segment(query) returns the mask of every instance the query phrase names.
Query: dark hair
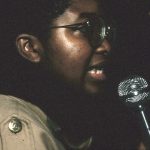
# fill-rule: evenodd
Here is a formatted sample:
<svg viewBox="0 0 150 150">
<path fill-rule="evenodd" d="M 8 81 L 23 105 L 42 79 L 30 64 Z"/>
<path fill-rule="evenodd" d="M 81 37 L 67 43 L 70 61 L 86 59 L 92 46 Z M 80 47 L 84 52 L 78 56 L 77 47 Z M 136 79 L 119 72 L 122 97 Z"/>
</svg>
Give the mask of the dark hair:
<svg viewBox="0 0 150 150">
<path fill-rule="evenodd" d="M 21 91 L 28 91 L 26 87 L 30 87 L 31 83 L 37 81 L 36 78 L 43 78 L 39 75 L 42 69 L 37 64 L 33 64 L 26 60 L 22 58 L 16 50 L 15 41 L 16 38 L 19 34 L 24 33 L 32 34 L 42 40 L 47 37 L 48 31 L 52 20 L 60 15 L 69 7 L 71 0 L 2 0 L 0 4 L 0 17 L 1 21 L 0 28 L 0 69 L 1 67 L 0 76 L 0 89 L 1 93 L 5 92 L 9 94 L 17 92 L 17 95 Z"/>
<path fill-rule="evenodd" d="M 32 34 L 39 37 L 39 38 L 44 37 L 48 30 L 48 26 L 49 26 L 51 21 L 55 18 L 62 14 L 69 5 L 69 2 L 72 0 L 12 0 L 6 0 L 5 3 L 3 14 L 5 18 L 5 26 L 7 27 L 7 31 L 4 33 L 8 32 L 9 36 L 13 36 L 13 37 L 20 33 L 27 33 Z"/>
</svg>

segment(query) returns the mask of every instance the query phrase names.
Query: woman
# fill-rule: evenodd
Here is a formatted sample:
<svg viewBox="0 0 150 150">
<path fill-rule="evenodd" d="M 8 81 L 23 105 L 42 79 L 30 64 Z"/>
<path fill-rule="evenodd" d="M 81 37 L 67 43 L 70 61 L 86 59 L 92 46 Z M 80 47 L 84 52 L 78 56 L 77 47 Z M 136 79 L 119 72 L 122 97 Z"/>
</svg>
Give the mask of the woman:
<svg viewBox="0 0 150 150">
<path fill-rule="evenodd" d="M 5 1 L 4 7 L 7 11 L 4 20 L 6 26 L 4 26 L 4 44 L 7 49 L 9 56 L 11 55 L 12 62 L 11 67 L 6 69 L 11 75 L 9 78 L 5 77 L 3 81 L 11 82 L 3 87 L 8 88 L 3 92 L 12 96 L 7 96 L 1 95 L 1 127 L 1 134 L 2 139 L 0 144 L 3 150 L 16 149 L 38 149 L 42 150 L 53 149 L 84 149 L 93 148 L 93 140 L 92 135 L 97 131 L 94 125 L 100 125 L 104 112 L 100 112 L 101 108 L 107 104 L 104 100 L 103 94 L 106 89 L 107 72 L 109 67 L 109 58 L 112 47 L 113 35 L 113 29 L 108 22 L 102 9 L 103 3 L 97 0 L 46 0 L 42 1 L 38 0 L 21 0 L 9 1 Z M 15 54 L 16 48 L 19 54 L 32 63 L 28 63 L 19 56 Z M 51 119 L 56 121 L 66 131 L 62 131 Z M 48 114 L 50 119 L 38 108 L 34 105 L 37 105 Z M 16 97 L 27 99 L 34 104 L 32 104 Z M 76 144 L 72 144 L 71 136 Z M 100 134 L 104 135 L 102 129 Z M 99 118 L 99 121 L 92 118 Z"/>
</svg>

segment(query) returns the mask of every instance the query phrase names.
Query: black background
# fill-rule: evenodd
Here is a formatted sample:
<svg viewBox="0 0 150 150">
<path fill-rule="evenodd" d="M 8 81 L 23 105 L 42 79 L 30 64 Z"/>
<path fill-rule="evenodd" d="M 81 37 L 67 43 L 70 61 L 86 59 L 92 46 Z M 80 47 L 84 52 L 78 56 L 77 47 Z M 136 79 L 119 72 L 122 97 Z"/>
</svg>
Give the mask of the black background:
<svg viewBox="0 0 150 150">
<path fill-rule="evenodd" d="M 124 78 L 130 75 L 140 75 L 146 78 L 149 83 L 150 81 L 150 0 L 106 0 L 106 4 L 109 3 L 109 7 L 106 7 L 107 11 L 111 13 L 113 17 L 116 22 L 117 30 L 117 36 L 116 43 L 113 54 L 116 57 L 113 59 L 111 75 L 111 81 L 113 89 L 109 94 L 108 98 L 112 100 L 104 103 L 108 106 L 100 107 L 99 109 L 95 106 L 96 109 L 101 110 L 96 112 L 95 117 L 96 119 L 100 113 L 99 118 L 103 116 L 103 113 L 105 113 L 105 118 L 94 122 L 94 126 L 98 126 L 99 130 L 94 131 L 96 139 L 95 145 L 99 147 L 95 149 L 99 149 L 130 150 L 134 150 L 134 146 L 141 140 L 141 135 L 140 130 L 136 116 L 129 108 L 127 108 L 119 102 L 116 91 L 118 82 Z M 5 51 L 2 45 L 8 44 L 10 40 L 7 40 L 9 35 L 6 31 L 7 29 L 5 23 L 7 19 L 6 16 L 7 11 L 3 7 L 0 10 L 0 22 L 1 20 L 0 29 L 0 43 L 0 79 L 1 77 L 0 85 L 1 93 L 6 94 L 11 94 L 23 98 L 28 99 L 42 108 L 46 113 L 56 116 L 55 112 L 48 112 L 49 110 L 48 105 L 53 105 L 50 107 L 56 107 L 52 102 L 43 100 L 46 96 L 48 99 L 48 92 L 41 86 L 48 85 L 46 81 L 42 80 L 38 81 L 35 79 L 43 78 L 47 78 L 37 73 L 38 66 L 33 68 L 33 66 L 20 58 L 20 56 L 11 51 L 11 46 L 9 51 Z M 69 119 L 66 114 L 71 110 L 73 106 L 70 103 L 66 105 L 71 108 L 66 110 L 65 106 L 57 106 L 57 111 L 62 111 L 63 113 L 58 113 L 59 116 L 58 119 L 65 123 L 66 121 L 68 122 L 67 127 L 72 126 L 69 130 L 73 130 L 72 128 L 80 124 L 80 120 L 84 116 L 78 114 L 78 122 L 72 122 L 72 118 Z M 86 125 L 89 120 L 89 118 L 85 118 Z M 92 111 L 87 105 L 87 110 Z M 61 95 L 63 101 L 63 91 L 61 91 L 62 97 Z M 39 86 L 41 90 L 39 94 Z M 77 117 L 75 113 L 73 117 Z M 74 105 L 74 110 L 77 108 Z M 59 119 L 63 116 L 63 119 Z M 78 130 L 81 131 L 80 127 Z M 24 65 L 24 68 L 21 66 Z M 28 70 L 27 72 L 24 70 Z"/>
</svg>

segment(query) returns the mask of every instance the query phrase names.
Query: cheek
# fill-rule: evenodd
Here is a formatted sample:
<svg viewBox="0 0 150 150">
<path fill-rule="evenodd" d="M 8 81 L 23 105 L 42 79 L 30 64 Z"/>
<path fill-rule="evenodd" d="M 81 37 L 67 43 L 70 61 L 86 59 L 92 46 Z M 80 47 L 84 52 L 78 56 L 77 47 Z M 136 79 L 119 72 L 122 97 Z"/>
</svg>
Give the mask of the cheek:
<svg viewBox="0 0 150 150">
<path fill-rule="evenodd" d="M 80 78 L 84 73 L 84 71 L 88 62 L 90 58 L 91 53 L 91 49 L 88 43 L 85 39 L 78 38 L 69 34 L 62 34 L 58 36 L 56 33 L 54 38 L 50 40 L 51 50 L 52 54 L 48 57 L 51 57 L 53 64 L 53 65 L 57 71 L 58 72 L 64 76 L 71 78 Z"/>
</svg>

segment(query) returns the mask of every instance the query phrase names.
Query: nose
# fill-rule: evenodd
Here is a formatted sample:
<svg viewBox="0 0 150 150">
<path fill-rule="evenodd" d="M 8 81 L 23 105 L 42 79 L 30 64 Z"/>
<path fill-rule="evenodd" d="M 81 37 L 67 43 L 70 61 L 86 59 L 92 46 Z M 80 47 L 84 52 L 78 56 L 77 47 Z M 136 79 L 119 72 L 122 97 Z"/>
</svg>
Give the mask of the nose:
<svg viewBox="0 0 150 150">
<path fill-rule="evenodd" d="M 106 39 L 104 39 L 101 44 L 99 44 L 96 48 L 95 53 L 104 54 L 108 54 L 111 50 L 111 46 L 108 40 Z"/>
</svg>

